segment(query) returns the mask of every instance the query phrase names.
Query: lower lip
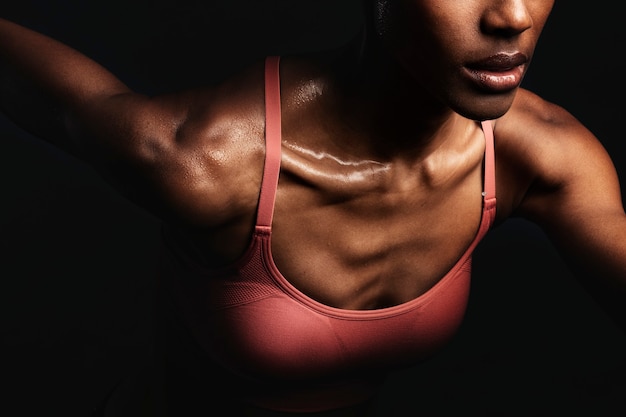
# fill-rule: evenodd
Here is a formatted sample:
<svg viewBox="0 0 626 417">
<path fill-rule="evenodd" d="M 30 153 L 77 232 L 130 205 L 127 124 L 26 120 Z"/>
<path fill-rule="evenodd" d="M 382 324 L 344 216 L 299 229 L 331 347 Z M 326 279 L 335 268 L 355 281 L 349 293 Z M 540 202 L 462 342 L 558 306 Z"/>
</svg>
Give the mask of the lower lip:
<svg viewBox="0 0 626 417">
<path fill-rule="evenodd" d="M 478 87 L 483 90 L 496 93 L 508 92 L 520 86 L 522 79 L 524 69 L 523 65 L 504 71 L 495 71 L 464 68 L 464 75 Z"/>
</svg>

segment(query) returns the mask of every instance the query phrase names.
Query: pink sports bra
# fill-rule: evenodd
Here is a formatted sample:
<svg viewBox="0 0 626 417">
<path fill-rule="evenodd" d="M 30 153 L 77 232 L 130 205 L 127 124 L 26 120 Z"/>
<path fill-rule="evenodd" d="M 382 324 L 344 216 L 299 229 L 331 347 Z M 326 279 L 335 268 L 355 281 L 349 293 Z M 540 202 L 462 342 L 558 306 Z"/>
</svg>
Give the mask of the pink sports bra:
<svg viewBox="0 0 626 417">
<path fill-rule="evenodd" d="M 399 305 L 375 310 L 345 310 L 324 305 L 308 297 L 288 282 L 273 262 L 271 251 L 271 227 L 281 159 L 281 133 L 279 57 L 269 57 L 266 61 L 266 157 L 255 230 L 249 248 L 244 256 L 234 264 L 215 270 L 206 270 L 188 263 L 183 254 L 171 253 L 172 272 L 168 278 L 168 288 L 182 320 L 208 355 L 237 379 L 236 388 L 243 400 L 258 407 L 295 412 L 313 412 L 352 405 L 368 399 L 382 382 L 382 375 L 396 368 L 417 363 L 436 352 L 452 338 L 462 321 L 468 300 L 472 251 L 489 229 L 494 219 L 496 206 L 493 133 L 491 122 L 482 122 L 486 145 L 484 171 L 483 210 L 481 223 L 473 242 L 450 271 L 431 289 L 417 298 Z"/>
</svg>

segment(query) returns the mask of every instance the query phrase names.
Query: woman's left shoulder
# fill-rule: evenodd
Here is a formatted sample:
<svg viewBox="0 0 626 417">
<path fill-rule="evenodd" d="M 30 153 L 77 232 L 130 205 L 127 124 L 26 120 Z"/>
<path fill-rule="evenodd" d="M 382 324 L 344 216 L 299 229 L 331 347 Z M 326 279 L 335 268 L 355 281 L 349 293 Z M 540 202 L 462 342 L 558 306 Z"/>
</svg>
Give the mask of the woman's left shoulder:
<svg viewBox="0 0 626 417">
<path fill-rule="evenodd" d="M 531 91 L 520 89 L 510 109 L 506 114 L 494 121 L 494 130 L 497 176 L 500 186 L 503 208 L 503 212 L 510 213 L 520 208 L 520 204 L 531 195 L 530 190 L 554 190 L 563 189 L 570 185 L 579 183 L 583 175 L 589 178 L 607 178 L 610 174 L 600 175 L 600 165 L 610 170 L 611 162 L 603 146 L 593 133 L 588 129 L 573 115 L 563 107 L 542 98 Z"/>
<path fill-rule="evenodd" d="M 604 158 L 605 150 L 594 134 L 571 113 L 566 109 L 559 105 L 544 99 L 532 92 L 524 89 L 520 89 L 510 109 L 506 114 L 494 121 L 494 135 L 496 143 L 496 152 L 503 157 L 523 162 L 528 166 L 534 168 L 537 174 L 547 175 L 565 173 L 575 160 L 579 160 L 584 155 L 590 158 L 599 157 Z"/>
<path fill-rule="evenodd" d="M 532 143 L 539 147 L 563 144 L 573 145 L 572 141 L 585 141 L 590 139 L 594 136 L 578 119 L 567 110 L 558 104 L 549 101 L 526 89 L 520 89 L 509 111 L 494 122 L 494 129 L 497 133 L 500 140 L 510 144 L 520 143 L 525 144 Z"/>
</svg>

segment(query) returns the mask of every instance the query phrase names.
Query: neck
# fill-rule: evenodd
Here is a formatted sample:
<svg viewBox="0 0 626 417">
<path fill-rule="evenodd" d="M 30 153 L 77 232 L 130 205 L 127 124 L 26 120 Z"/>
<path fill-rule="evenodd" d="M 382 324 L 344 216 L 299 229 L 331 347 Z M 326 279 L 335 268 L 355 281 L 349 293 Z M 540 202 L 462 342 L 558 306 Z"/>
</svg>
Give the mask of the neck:
<svg viewBox="0 0 626 417">
<path fill-rule="evenodd" d="M 343 120 L 351 124 L 353 129 L 366 137 L 370 137 L 377 146 L 390 152 L 412 150 L 419 151 L 428 147 L 446 125 L 453 120 L 458 121 L 459 116 L 428 93 L 397 61 L 378 35 L 371 28 L 366 26 L 363 31 L 343 52 L 333 65 L 333 89 L 337 105 L 336 110 Z"/>
</svg>

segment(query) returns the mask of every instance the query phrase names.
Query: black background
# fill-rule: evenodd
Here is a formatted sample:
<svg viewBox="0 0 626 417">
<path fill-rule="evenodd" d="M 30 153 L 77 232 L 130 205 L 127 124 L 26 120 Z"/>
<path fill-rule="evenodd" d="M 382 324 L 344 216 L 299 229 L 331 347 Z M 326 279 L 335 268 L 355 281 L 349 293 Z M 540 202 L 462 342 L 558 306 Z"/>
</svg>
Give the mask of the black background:
<svg viewBox="0 0 626 417">
<path fill-rule="evenodd" d="M 4 407 L 15 407 L 9 416 L 88 416 L 92 408 L 145 357 L 150 348 L 151 310 L 159 226 L 155 218 L 117 196 L 88 166 L 55 150 L 0 118 L 0 190 L 0 330 L 1 338 L 0 375 L 10 388 L 2 392 Z M 417 411 L 450 416 L 522 416 L 565 415 L 626 416 L 626 338 L 579 287 L 540 230 L 525 221 L 511 220 L 489 235 L 476 251 L 472 299 L 464 326 L 451 346 L 430 362 L 392 376 L 379 400 L 380 415 L 417 415 Z M 63 40 L 97 59 L 133 87 L 148 93 L 169 91 L 201 83 L 213 82 L 264 54 L 321 49 L 343 43 L 357 30 L 361 16 L 356 1 L 305 0 L 152 1 L 22 0 L 19 4 L 3 5 L 0 13 Z M 623 150 L 624 84 L 624 33 L 617 2 L 601 1 L 592 2 L 559 1 L 548 23 L 524 85 L 567 108 L 598 136 L 612 155 L 622 181 L 626 184 L 626 154 Z"/>
</svg>

